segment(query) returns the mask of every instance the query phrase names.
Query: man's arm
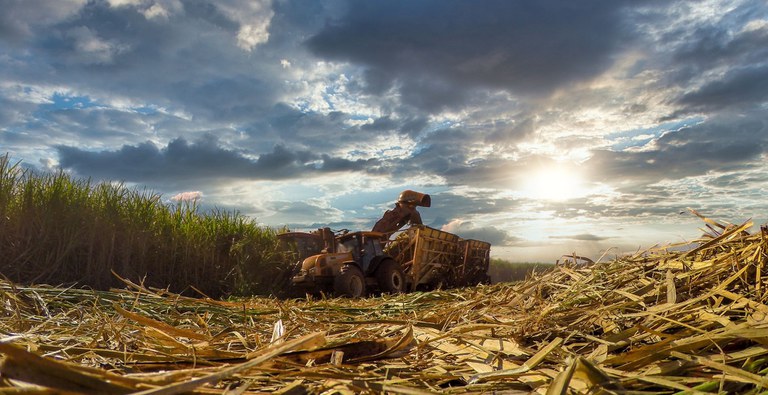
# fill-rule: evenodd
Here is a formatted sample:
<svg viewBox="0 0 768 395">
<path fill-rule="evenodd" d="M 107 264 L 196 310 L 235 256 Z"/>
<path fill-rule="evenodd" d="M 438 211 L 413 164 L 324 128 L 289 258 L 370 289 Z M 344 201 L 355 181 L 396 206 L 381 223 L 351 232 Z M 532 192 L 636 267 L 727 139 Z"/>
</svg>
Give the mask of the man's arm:
<svg viewBox="0 0 768 395">
<path fill-rule="evenodd" d="M 375 232 L 387 233 L 397 231 L 410 221 L 411 224 L 420 224 L 422 223 L 420 215 L 416 210 L 417 209 L 398 204 L 391 210 L 386 211 L 380 220 L 376 222 L 372 230 Z"/>
</svg>

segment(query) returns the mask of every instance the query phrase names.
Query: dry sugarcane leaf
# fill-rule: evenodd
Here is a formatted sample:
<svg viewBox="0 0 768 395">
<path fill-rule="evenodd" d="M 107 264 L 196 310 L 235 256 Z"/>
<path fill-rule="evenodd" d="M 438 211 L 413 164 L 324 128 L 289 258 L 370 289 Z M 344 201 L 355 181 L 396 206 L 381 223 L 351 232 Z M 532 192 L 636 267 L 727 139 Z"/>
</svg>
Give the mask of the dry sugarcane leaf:
<svg viewBox="0 0 768 395">
<path fill-rule="evenodd" d="M 166 356 L 144 353 L 132 352 L 94 348 L 76 347 L 67 347 L 65 350 L 70 359 L 74 359 L 82 357 L 88 354 L 91 354 L 107 358 L 120 359 L 129 362 L 167 362 L 178 361 L 180 358 L 169 358 Z M 41 344 L 37 345 L 38 351 L 45 351 L 49 352 L 62 350 L 62 347 L 45 344 Z"/>
<path fill-rule="evenodd" d="M 768 315 L 768 307 L 764 304 L 754 301 L 743 295 L 739 295 L 724 289 L 719 289 L 719 288 L 714 291 L 718 294 L 734 301 L 745 300 L 751 308 L 764 314 L 764 315 Z"/>
<path fill-rule="evenodd" d="M 135 395 L 173 395 L 182 393 L 193 390 L 205 384 L 217 382 L 223 379 L 228 378 L 235 374 L 254 368 L 267 361 L 287 352 L 300 348 L 306 347 L 306 345 L 316 343 L 317 339 L 325 337 L 322 332 L 315 332 L 294 340 L 283 342 L 279 346 L 269 349 L 258 357 L 241 364 L 222 369 L 214 373 L 188 381 L 171 384 L 160 388 L 148 390 L 136 393 Z"/>
<path fill-rule="evenodd" d="M 384 342 L 386 348 L 378 354 L 372 355 L 366 355 L 354 358 L 350 358 L 350 363 L 356 363 L 387 358 L 400 355 L 406 350 L 410 348 L 416 342 L 413 333 L 413 328 L 411 325 L 400 338 L 395 341 L 385 339 Z"/>
<path fill-rule="evenodd" d="M 553 351 L 563 343 L 563 339 L 558 337 L 544 347 L 521 366 L 516 368 L 487 372 L 481 372 L 470 379 L 470 383 L 477 383 L 489 380 L 502 378 L 519 376 L 534 369 Z"/>
<path fill-rule="evenodd" d="M 344 356 L 344 361 L 351 363 L 356 363 L 387 358 L 401 353 L 409 348 L 414 341 L 412 328 L 409 328 L 402 336 L 396 339 L 366 340 L 355 340 L 346 342 L 342 344 L 332 344 L 327 346 L 299 352 L 287 353 L 279 359 L 289 361 L 300 364 L 305 364 L 310 360 L 314 360 L 316 364 L 322 364 L 330 362 L 332 354 L 336 352 L 342 352 Z"/>
<path fill-rule="evenodd" d="M 0 353 L 5 354 L 5 358 L 0 367 L 0 372 L 4 378 L 10 378 L 46 387 L 67 391 L 78 392 L 112 394 L 127 394 L 136 390 L 135 386 L 127 385 L 126 379 L 105 372 L 100 376 L 85 372 L 77 366 L 42 357 L 11 344 L 5 343 L 0 343 Z"/>
<path fill-rule="evenodd" d="M 189 330 L 181 328 L 177 328 L 162 322 L 134 313 L 128 311 L 122 308 L 118 305 L 114 303 L 113 307 L 120 315 L 133 320 L 143 325 L 145 325 L 168 335 L 172 335 L 184 337 L 191 339 L 206 341 L 212 338 L 208 335 L 202 334 Z"/>
<path fill-rule="evenodd" d="M 307 393 L 307 388 L 303 384 L 305 380 L 297 379 L 276 391 L 273 393 L 276 395 L 303 395 Z"/>
<path fill-rule="evenodd" d="M 731 238 L 738 235 L 742 232 L 749 228 L 753 225 L 752 220 L 746 222 L 740 226 L 725 231 L 717 237 L 683 254 L 681 258 L 689 257 L 701 251 L 718 244 L 722 241 L 727 241 Z"/>
<path fill-rule="evenodd" d="M 473 344 L 462 342 L 455 344 L 451 341 L 451 337 L 447 337 L 436 330 L 428 328 L 417 328 L 414 328 L 414 336 L 419 343 L 419 347 L 431 346 L 462 361 L 471 361 L 479 363 L 494 359 L 494 355 L 490 354 L 485 350 L 476 348 Z M 511 369 L 516 368 L 519 366 L 509 361 L 503 360 L 503 369 Z"/>
<path fill-rule="evenodd" d="M 547 389 L 546 395 L 562 395 L 566 393 L 568 389 L 576 367 L 576 360 L 571 360 L 568 364 L 564 370 L 558 374 Z"/>
<path fill-rule="evenodd" d="M 578 356 L 576 359 L 576 366 L 573 377 L 578 378 L 587 383 L 589 388 L 593 388 L 598 386 L 602 388 L 618 390 L 623 390 L 622 386 L 614 380 L 607 374 L 597 366 L 585 358 Z"/>
<path fill-rule="evenodd" d="M 698 363 L 711 368 L 719 370 L 723 372 L 734 376 L 763 388 L 768 387 L 768 378 L 755 374 L 746 371 L 729 365 L 711 360 L 707 358 L 684 354 L 679 352 L 673 351 L 671 355 L 678 358 L 692 362 Z"/>
<path fill-rule="evenodd" d="M 696 393 L 696 391 L 693 391 L 690 387 L 669 379 L 657 376 L 638 376 L 637 379 L 638 380 L 646 382 L 668 388 L 674 389 L 688 393 Z"/>
<path fill-rule="evenodd" d="M 675 280 L 675 275 L 671 270 L 667 270 L 666 276 L 667 298 L 667 304 L 675 304 L 677 300 L 677 293 L 674 280 Z"/>
</svg>

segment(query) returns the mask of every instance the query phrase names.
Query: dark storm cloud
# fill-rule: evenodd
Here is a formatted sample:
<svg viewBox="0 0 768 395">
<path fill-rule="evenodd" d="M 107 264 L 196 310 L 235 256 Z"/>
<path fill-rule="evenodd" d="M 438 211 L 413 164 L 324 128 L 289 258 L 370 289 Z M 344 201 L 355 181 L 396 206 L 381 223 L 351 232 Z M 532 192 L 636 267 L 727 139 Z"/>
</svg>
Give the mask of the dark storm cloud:
<svg viewBox="0 0 768 395">
<path fill-rule="evenodd" d="M 433 175 L 444 177 L 452 185 L 469 185 L 479 187 L 488 187 L 497 186 L 519 166 L 507 160 L 496 158 L 492 155 L 482 158 L 472 157 L 469 147 L 473 144 L 482 144 L 481 137 L 460 128 L 434 130 L 420 139 L 417 147 L 411 156 L 404 160 L 389 162 L 387 168 L 390 173 L 406 176 Z"/>
<path fill-rule="evenodd" d="M 464 146 L 470 139 L 470 135 L 465 131 L 458 129 L 446 129 L 433 132 L 432 134 L 420 140 L 420 146 L 418 150 L 408 162 L 403 164 L 425 170 L 429 173 L 438 174 L 449 174 L 455 172 L 461 172 L 465 170 L 467 166 L 467 152 Z"/>
<path fill-rule="evenodd" d="M 365 75 L 372 93 L 382 93 L 389 87 L 398 86 L 409 104 L 432 110 L 447 106 L 454 106 L 465 100 L 468 88 L 508 89 L 517 93 L 546 94 L 568 83 L 594 77 L 611 64 L 613 53 L 632 36 L 622 23 L 622 13 L 625 3 L 621 1 L 602 1 L 585 4 L 555 0 L 528 2 L 501 1 L 472 2 L 435 0 L 425 1 L 349 2 L 349 13 L 330 23 L 306 43 L 317 56 L 356 63 L 367 68 Z"/>
<path fill-rule="evenodd" d="M 277 94 L 284 89 L 281 85 L 278 49 L 265 45 L 258 47 L 262 56 L 254 57 L 237 45 L 238 23 L 219 12 L 215 2 L 181 2 L 181 8 L 168 18 L 149 19 L 142 13 L 142 9 L 131 6 L 113 7 L 102 1 L 89 2 L 70 17 L 43 26 L 24 19 L 23 27 L 31 32 L 25 49 L 27 55 L 13 53 L 24 62 L 9 62 L 4 74 L 24 83 L 60 85 L 98 97 L 127 97 L 142 103 L 151 103 L 164 107 L 186 111 L 201 120 L 225 120 L 229 122 L 250 121 L 256 115 L 267 113 L 277 100 Z"/>
<path fill-rule="evenodd" d="M 415 116 L 408 119 L 401 125 L 399 130 L 405 134 L 414 135 L 422 130 L 428 125 L 428 121 L 425 117 L 421 116 Z"/>
<path fill-rule="evenodd" d="M 373 123 L 366 124 L 361 127 L 362 130 L 379 131 L 389 131 L 397 129 L 399 125 L 399 123 L 395 121 L 389 116 L 386 116 L 375 119 Z"/>
<path fill-rule="evenodd" d="M 398 118 L 394 118 L 389 115 L 377 118 L 371 123 L 364 124 L 360 128 L 361 131 L 369 132 L 373 135 L 380 135 L 384 133 L 393 131 L 403 135 L 408 135 L 415 139 L 420 139 L 422 134 L 429 125 L 429 120 L 421 114 L 414 115 L 404 114 L 399 114 Z"/>
<path fill-rule="evenodd" d="M 476 227 L 473 223 L 467 222 L 462 222 L 458 224 L 449 224 L 445 227 L 443 229 L 455 234 L 465 239 L 481 240 L 490 243 L 494 246 L 504 246 L 517 241 L 516 238 L 511 237 L 507 232 L 494 226 Z"/>
<path fill-rule="evenodd" d="M 240 153 L 219 147 L 215 138 L 210 137 L 191 143 L 182 138 L 171 141 L 167 146 L 161 149 L 149 142 L 135 146 L 123 146 L 120 150 L 114 151 L 89 152 L 73 147 L 57 146 L 61 168 L 71 169 L 82 175 L 111 180 L 120 180 L 150 182 L 173 182 L 187 180 L 236 179 L 234 178 L 272 180 L 307 176 L 315 174 L 344 171 L 362 171 L 376 164 L 376 160 L 360 160 L 354 161 L 322 155 L 317 155 L 307 151 L 292 151 L 280 145 L 274 147 L 272 152 L 261 154 L 256 161 L 245 157 Z"/>
<path fill-rule="evenodd" d="M 65 0 L 54 1 L 36 0 L 3 0 L 1 5 L 2 9 L 0 13 L 0 40 L 18 45 L 31 35 L 35 27 L 47 24 L 75 13 L 80 7 L 79 1 Z"/>
<path fill-rule="evenodd" d="M 518 203 L 509 199 L 496 197 L 482 191 L 471 191 L 461 195 L 445 192 L 432 195 L 432 207 L 425 209 L 421 209 L 423 218 L 435 218 L 429 225 L 439 227 L 445 225 L 454 219 L 458 219 L 465 215 L 471 216 L 504 212 L 512 212 L 518 209 Z"/>
<path fill-rule="evenodd" d="M 724 115 L 710 119 L 703 123 L 668 132 L 642 151 L 620 151 L 596 150 L 585 165 L 595 171 L 601 181 L 610 182 L 621 179 L 624 185 L 648 184 L 664 180 L 677 180 L 692 176 L 738 170 L 749 170 L 768 148 L 768 117 L 760 113 L 751 113 L 747 115 Z"/>
<path fill-rule="evenodd" d="M 752 185 L 768 184 L 768 174 L 760 173 L 732 174 L 728 173 L 708 181 L 705 183 L 709 186 L 717 188 L 740 189 L 747 190 Z"/>
<path fill-rule="evenodd" d="M 301 201 L 274 201 L 267 204 L 267 210 L 276 212 L 286 226 L 292 229 L 316 229 L 322 227 L 329 226 L 334 229 L 349 228 L 357 228 L 349 223 L 334 222 L 332 225 L 328 223 L 320 224 L 310 224 L 320 218 L 329 219 L 338 218 L 340 214 L 339 210 L 329 207 L 323 207 L 309 202 Z"/>
<path fill-rule="evenodd" d="M 508 122 L 504 122 L 496 121 L 493 126 L 493 131 L 486 139 L 487 142 L 492 143 L 507 143 L 520 141 L 527 137 L 530 137 L 535 131 L 535 120 L 530 116 L 526 116 L 519 120 L 515 120 L 513 119 Z"/>
<path fill-rule="evenodd" d="M 632 218 L 636 219 L 659 218 L 674 218 L 683 210 L 691 199 L 690 191 L 684 189 L 674 190 L 668 187 L 657 187 L 644 184 L 634 187 L 623 187 L 617 188 L 621 196 L 605 196 L 597 194 L 584 198 L 553 202 L 541 202 L 544 210 L 551 211 L 555 218 L 566 220 L 579 219 L 583 220 L 588 219 L 599 221 L 611 218 Z M 701 198 L 702 204 L 711 204 L 705 201 L 709 197 L 700 191 L 695 198 Z"/>
<path fill-rule="evenodd" d="M 768 27 L 734 32 L 732 25 L 723 24 L 699 28 L 690 33 L 689 40 L 683 42 L 673 58 L 679 64 L 698 69 L 708 69 L 725 64 L 731 64 L 735 62 L 743 64 L 761 63 L 768 54 Z M 747 21 L 737 22 L 742 26 Z"/>
<path fill-rule="evenodd" d="M 132 136 L 134 132 L 143 128 L 145 118 L 150 118 L 136 113 L 110 109 L 94 109 L 74 110 L 70 109 L 62 110 L 55 110 L 48 113 L 49 118 L 58 129 L 65 133 L 71 133 L 81 138 L 92 139 L 101 143 L 106 143 L 118 137 L 125 141 L 127 136 Z"/>
<path fill-rule="evenodd" d="M 696 112 L 704 113 L 718 111 L 727 108 L 749 109 L 768 102 L 768 64 L 759 66 L 732 70 L 721 79 L 710 83 L 697 90 L 684 95 L 677 102 L 685 108 L 676 114 Z"/>
<path fill-rule="evenodd" d="M 493 246 L 500 246 L 509 245 L 515 241 L 515 238 L 511 238 L 506 231 L 492 226 L 487 227 L 469 228 L 468 229 L 460 228 L 456 231 L 456 234 L 465 239 L 481 240 L 489 243 Z"/>
<path fill-rule="evenodd" d="M 686 93 L 674 101 L 682 108 L 662 120 L 673 119 L 685 114 L 718 112 L 725 108 L 750 110 L 768 100 L 768 65 L 764 62 L 768 57 L 768 26 L 764 23 L 766 12 L 764 5 L 759 2 L 741 2 L 718 18 L 716 23 L 705 23 L 694 26 L 682 25 L 669 32 L 663 37 L 659 48 L 660 52 L 669 55 L 669 66 L 663 79 L 664 83 L 676 85 L 684 89 Z M 691 92 L 690 86 L 700 86 Z"/>
<path fill-rule="evenodd" d="M 574 235 L 569 235 L 549 236 L 550 239 L 564 239 L 568 240 L 587 241 L 604 241 L 609 239 L 612 237 L 603 237 L 591 234 L 578 234 Z"/>
<path fill-rule="evenodd" d="M 368 229 L 369 227 L 364 222 L 354 221 L 334 221 L 332 222 L 314 222 L 309 224 L 305 222 L 303 223 L 291 223 L 287 224 L 289 229 L 296 229 L 312 231 L 321 228 L 328 227 L 336 232 L 344 230 L 353 230 Z"/>
<path fill-rule="evenodd" d="M 274 106 L 268 115 L 248 123 L 241 128 L 256 146 L 273 145 L 275 141 L 293 147 L 298 147 L 319 153 L 344 151 L 344 145 L 360 142 L 371 142 L 379 138 L 401 134 L 410 135 L 414 137 L 420 133 L 429 124 L 425 118 L 416 116 L 408 116 L 395 118 L 391 116 L 385 116 L 374 119 L 373 122 L 360 125 L 349 125 L 360 119 L 355 114 L 341 111 L 333 111 L 326 114 L 315 112 L 304 111 L 279 103 Z"/>
<path fill-rule="evenodd" d="M 5 126 L 14 125 L 18 122 L 23 120 L 22 114 L 25 114 L 34 109 L 34 106 L 27 103 L 23 103 L 0 96 L 0 130 L 4 129 Z"/>
<path fill-rule="evenodd" d="M 351 114 L 336 111 L 325 114 L 314 112 L 305 112 L 288 106 L 284 104 L 276 104 L 264 119 L 253 122 L 246 129 L 247 133 L 255 139 L 265 139 L 269 141 L 284 141 L 296 146 L 309 147 L 320 152 L 339 147 L 344 132 L 353 133 L 357 130 L 348 126 L 344 123 L 350 120 Z"/>
<path fill-rule="evenodd" d="M 758 64 L 763 63 L 768 55 L 768 26 L 756 26 L 747 29 L 748 24 L 766 18 L 764 5 L 759 2 L 742 2 L 729 11 L 718 18 L 717 23 L 706 23 L 693 26 L 683 25 L 667 33 L 662 39 L 662 43 L 671 43 L 671 59 L 677 70 L 671 74 L 678 79 L 678 83 L 683 84 L 711 69 L 724 66 Z M 669 22 L 674 26 L 674 20 Z"/>
</svg>

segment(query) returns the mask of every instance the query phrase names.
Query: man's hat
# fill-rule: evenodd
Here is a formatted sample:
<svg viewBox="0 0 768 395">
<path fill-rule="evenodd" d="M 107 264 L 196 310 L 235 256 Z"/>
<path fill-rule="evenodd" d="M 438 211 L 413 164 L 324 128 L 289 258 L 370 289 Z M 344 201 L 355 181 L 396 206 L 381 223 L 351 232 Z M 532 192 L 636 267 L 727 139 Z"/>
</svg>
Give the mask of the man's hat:
<svg viewBox="0 0 768 395">
<path fill-rule="evenodd" d="M 431 199 L 430 195 L 417 192 L 410 190 L 405 190 L 399 195 L 398 202 L 412 204 L 417 206 L 430 207 L 431 205 Z"/>
</svg>

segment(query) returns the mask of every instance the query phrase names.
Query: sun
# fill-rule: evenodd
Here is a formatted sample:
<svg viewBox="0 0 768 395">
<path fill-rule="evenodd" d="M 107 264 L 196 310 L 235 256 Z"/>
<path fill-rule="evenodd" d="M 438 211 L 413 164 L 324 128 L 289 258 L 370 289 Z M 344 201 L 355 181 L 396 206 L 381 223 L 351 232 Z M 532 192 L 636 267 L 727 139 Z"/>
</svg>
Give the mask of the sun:
<svg viewBox="0 0 768 395">
<path fill-rule="evenodd" d="M 562 201 L 585 196 L 588 194 L 583 177 L 579 169 L 560 164 L 535 170 L 524 178 L 521 192 L 523 196 L 533 199 L 553 201 Z"/>
</svg>

